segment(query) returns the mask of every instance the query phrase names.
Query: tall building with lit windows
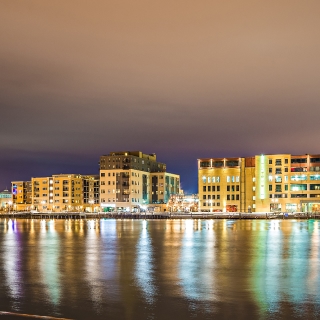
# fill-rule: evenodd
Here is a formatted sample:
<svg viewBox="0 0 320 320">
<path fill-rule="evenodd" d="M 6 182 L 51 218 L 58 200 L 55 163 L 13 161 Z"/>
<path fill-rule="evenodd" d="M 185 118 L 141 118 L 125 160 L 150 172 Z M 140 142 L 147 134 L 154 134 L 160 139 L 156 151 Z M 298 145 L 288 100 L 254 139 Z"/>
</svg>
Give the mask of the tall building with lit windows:
<svg viewBox="0 0 320 320">
<path fill-rule="evenodd" d="M 140 151 L 125 151 L 123 152 L 114 152 L 100 157 L 100 204 L 104 211 L 112 211 L 116 210 L 127 211 L 138 211 L 167 203 L 171 194 L 179 193 L 180 179 L 179 175 L 166 172 L 166 165 L 157 161 L 155 154 L 145 154 Z"/>
<path fill-rule="evenodd" d="M 11 190 L 14 209 L 18 211 L 29 210 L 31 206 L 32 202 L 32 190 L 31 181 L 12 181 L 11 184 Z"/>
<path fill-rule="evenodd" d="M 201 211 L 208 212 L 222 211 L 225 212 L 240 211 L 265 212 L 273 211 L 292 212 L 298 211 L 309 212 L 320 211 L 320 155 L 304 155 L 276 154 L 274 155 L 257 155 L 253 157 L 239 158 L 214 158 L 198 159 L 198 166 L 199 207 Z"/>
</svg>

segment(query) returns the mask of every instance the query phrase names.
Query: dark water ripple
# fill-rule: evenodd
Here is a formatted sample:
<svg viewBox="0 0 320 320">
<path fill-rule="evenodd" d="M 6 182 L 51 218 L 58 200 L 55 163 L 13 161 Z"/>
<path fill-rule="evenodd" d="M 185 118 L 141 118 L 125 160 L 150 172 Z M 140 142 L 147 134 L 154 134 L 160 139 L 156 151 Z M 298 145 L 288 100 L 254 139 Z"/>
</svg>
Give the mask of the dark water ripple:
<svg viewBox="0 0 320 320">
<path fill-rule="evenodd" d="M 314 220 L 304 221 L 274 220 L 270 221 L 251 220 L 185 220 L 151 221 L 111 220 L 91 221 L 45 220 L 10 220 L 0 219 L 0 311 L 4 311 L 79 319 L 293 319 L 320 319 L 320 258 L 319 237 L 320 223 Z"/>
</svg>

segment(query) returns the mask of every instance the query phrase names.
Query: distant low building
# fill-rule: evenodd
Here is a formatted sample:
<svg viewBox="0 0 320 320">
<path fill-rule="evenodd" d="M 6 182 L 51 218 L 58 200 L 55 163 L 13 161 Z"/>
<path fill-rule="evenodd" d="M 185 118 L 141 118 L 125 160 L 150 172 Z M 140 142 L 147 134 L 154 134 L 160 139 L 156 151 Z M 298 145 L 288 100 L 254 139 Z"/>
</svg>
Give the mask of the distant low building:
<svg viewBox="0 0 320 320">
<path fill-rule="evenodd" d="M 192 194 L 188 195 L 186 194 L 181 193 L 177 194 L 172 194 L 167 204 L 167 211 L 172 212 L 197 212 L 198 210 L 199 202 L 199 198 L 197 194 Z"/>
<path fill-rule="evenodd" d="M 4 191 L 0 192 L 0 210 L 6 210 L 13 205 L 12 193 L 9 190 L 5 189 Z"/>
</svg>

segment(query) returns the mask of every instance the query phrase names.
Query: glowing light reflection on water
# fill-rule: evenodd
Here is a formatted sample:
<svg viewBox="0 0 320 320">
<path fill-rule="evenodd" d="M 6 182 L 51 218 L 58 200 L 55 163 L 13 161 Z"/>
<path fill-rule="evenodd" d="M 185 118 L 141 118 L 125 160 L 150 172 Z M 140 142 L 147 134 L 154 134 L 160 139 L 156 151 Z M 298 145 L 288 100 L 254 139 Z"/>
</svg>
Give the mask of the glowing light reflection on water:
<svg viewBox="0 0 320 320">
<path fill-rule="evenodd" d="M 126 319 L 186 319 L 190 318 L 215 319 L 235 318 L 239 319 L 258 318 L 264 319 L 273 318 L 316 318 L 320 311 L 320 266 L 319 221 L 304 221 L 276 220 L 261 221 L 255 220 L 234 221 L 230 220 L 177 220 L 155 221 L 111 220 L 74 221 L 70 220 L 0 220 L 0 310 L 15 311 L 69 318 L 84 319 L 92 318 L 99 319 L 111 318 Z"/>
</svg>

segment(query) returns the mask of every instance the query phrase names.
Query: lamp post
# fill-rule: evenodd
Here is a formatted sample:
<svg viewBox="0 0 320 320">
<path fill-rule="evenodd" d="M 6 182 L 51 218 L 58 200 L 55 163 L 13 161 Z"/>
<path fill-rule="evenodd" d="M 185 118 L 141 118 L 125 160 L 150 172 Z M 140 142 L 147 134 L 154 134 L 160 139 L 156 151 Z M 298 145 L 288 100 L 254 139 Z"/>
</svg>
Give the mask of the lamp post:
<svg viewBox="0 0 320 320">
<path fill-rule="evenodd" d="M 92 199 L 88 201 L 91 206 L 91 213 L 93 213 L 93 209 L 94 199 L 93 201 Z"/>
<path fill-rule="evenodd" d="M 10 215 L 10 208 L 12 204 L 12 201 L 8 201 L 8 212 Z"/>
</svg>

